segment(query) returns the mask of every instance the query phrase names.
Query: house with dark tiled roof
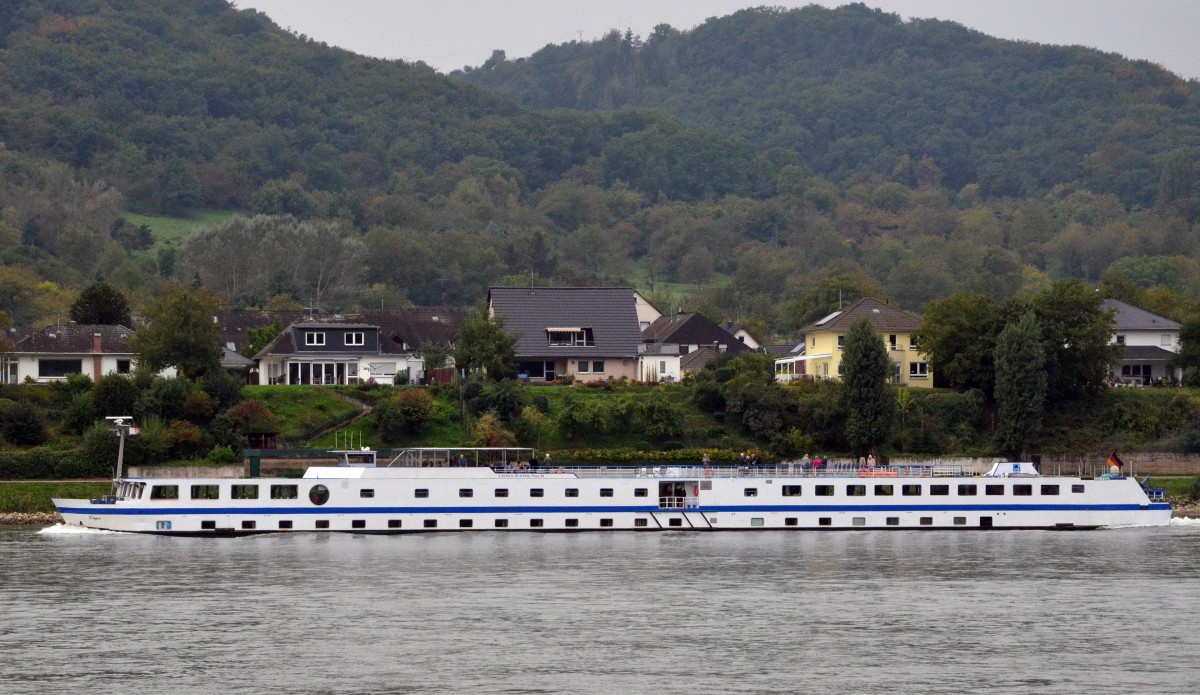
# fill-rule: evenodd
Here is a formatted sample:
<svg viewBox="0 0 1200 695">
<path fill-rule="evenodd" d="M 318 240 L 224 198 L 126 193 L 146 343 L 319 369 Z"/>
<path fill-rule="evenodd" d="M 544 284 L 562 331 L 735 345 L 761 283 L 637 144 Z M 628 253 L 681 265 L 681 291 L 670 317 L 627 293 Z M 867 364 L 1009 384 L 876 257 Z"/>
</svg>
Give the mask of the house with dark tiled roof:
<svg viewBox="0 0 1200 695">
<path fill-rule="evenodd" d="M 5 356 L 4 383 L 48 382 L 64 380 L 71 374 L 82 374 L 96 381 L 110 373 L 129 374 L 136 365 L 137 356 L 128 345 L 135 332 L 125 326 L 68 324 L 51 326 L 29 332 L 15 341 Z"/>
<path fill-rule="evenodd" d="M 872 298 L 863 298 L 846 308 L 834 312 L 802 328 L 800 333 L 805 348 L 802 354 L 795 350 L 785 359 L 793 362 L 793 375 L 796 362 L 804 362 L 802 374 L 808 378 L 838 378 L 841 372 L 841 359 L 845 336 L 852 324 L 863 318 L 867 319 L 883 341 L 895 366 L 893 381 L 898 384 L 919 387 L 932 387 L 934 375 L 929 367 L 928 358 L 919 351 L 914 337 L 923 322 L 920 317 Z M 777 380 L 791 380 L 779 376 L 777 367 Z"/>
<path fill-rule="evenodd" d="M 1169 366 L 1169 362 L 1179 348 L 1179 323 L 1116 299 L 1105 299 L 1103 303 L 1105 308 L 1113 313 L 1113 335 L 1111 342 L 1124 347 L 1113 373 L 1114 383 L 1127 385 L 1148 385 L 1158 383 L 1179 383 L 1182 376 L 1180 369 Z"/>
<path fill-rule="evenodd" d="M 424 370 L 424 360 L 415 353 L 426 343 L 451 346 L 466 317 L 466 310 L 457 308 L 407 307 L 393 310 L 363 310 L 352 313 L 309 319 L 302 318 L 291 323 L 253 358 L 259 363 L 259 384 L 351 384 L 368 382 L 392 384 L 400 377 L 416 380 Z"/>
<path fill-rule="evenodd" d="M 640 348 L 639 378 L 643 381 L 672 381 L 680 379 L 688 372 L 703 368 L 705 363 L 684 359 L 692 353 L 704 349 L 711 350 L 715 356 L 726 353 L 737 354 L 749 350 L 746 346 L 727 331 L 698 313 L 682 313 L 661 316 L 642 331 L 642 344 Z"/>
<path fill-rule="evenodd" d="M 633 380 L 638 379 L 637 366 L 640 342 L 639 315 L 634 292 L 631 288 L 518 287 L 492 287 L 488 294 L 489 314 L 502 320 L 504 329 L 518 337 L 515 349 L 519 377 L 531 381 L 550 381 L 566 376 L 582 381 L 594 381 L 625 378 Z"/>
</svg>

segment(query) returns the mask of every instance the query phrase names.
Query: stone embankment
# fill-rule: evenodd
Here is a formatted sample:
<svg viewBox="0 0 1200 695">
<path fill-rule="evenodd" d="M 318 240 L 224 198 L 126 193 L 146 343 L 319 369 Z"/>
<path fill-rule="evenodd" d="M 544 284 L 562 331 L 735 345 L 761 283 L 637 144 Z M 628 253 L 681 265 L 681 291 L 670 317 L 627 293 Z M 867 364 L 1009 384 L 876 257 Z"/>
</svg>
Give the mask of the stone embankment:
<svg viewBox="0 0 1200 695">
<path fill-rule="evenodd" d="M 1176 518 L 1184 517 L 1194 519 L 1200 519 L 1200 500 L 1193 501 L 1181 496 L 1168 496 L 1168 500 L 1172 505 L 1172 516 Z"/>
<path fill-rule="evenodd" d="M 61 515 L 56 512 L 8 512 L 6 513 L 0 513 L 0 525 L 52 525 L 63 521 Z"/>
</svg>

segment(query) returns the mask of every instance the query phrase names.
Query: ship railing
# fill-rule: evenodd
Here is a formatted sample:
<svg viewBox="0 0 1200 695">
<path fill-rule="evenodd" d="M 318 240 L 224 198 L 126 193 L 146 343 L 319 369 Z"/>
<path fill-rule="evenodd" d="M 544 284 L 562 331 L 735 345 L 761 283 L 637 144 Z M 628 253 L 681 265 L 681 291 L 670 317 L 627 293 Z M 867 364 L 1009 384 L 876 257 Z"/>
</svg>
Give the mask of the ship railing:
<svg viewBox="0 0 1200 695">
<path fill-rule="evenodd" d="M 785 465 L 764 466 L 713 466 L 691 465 L 550 467 L 540 466 L 529 468 L 510 466 L 492 466 L 497 473 L 568 473 L 580 478 L 653 478 L 676 479 L 755 478 L 794 477 L 824 479 L 830 478 L 973 477 L 977 473 L 969 466 L 954 464 L 930 464 L 862 467 L 840 464 L 820 468 L 804 467 L 799 464 Z"/>
<path fill-rule="evenodd" d="M 678 510 L 699 509 L 699 499 L 692 497 L 663 496 L 659 498 L 660 502 L 660 509 L 669 510 Z"/>
</svg>

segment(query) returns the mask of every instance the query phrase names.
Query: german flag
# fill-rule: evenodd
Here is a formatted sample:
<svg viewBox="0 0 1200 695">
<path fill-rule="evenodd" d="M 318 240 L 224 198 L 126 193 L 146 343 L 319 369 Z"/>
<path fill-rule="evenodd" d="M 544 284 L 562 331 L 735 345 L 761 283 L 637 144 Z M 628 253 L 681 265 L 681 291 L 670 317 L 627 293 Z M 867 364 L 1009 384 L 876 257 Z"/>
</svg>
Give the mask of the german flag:
<svg viewBox="0 0 1200 695">
<path fill-rule="evenodd" d="M 1115 466 L 1119 468 L 1123 468 L 1123 462 L 1118 456 L 1115 451 L 1110 454 L 1108 461 L 1108 466 Z"/>
</svg>

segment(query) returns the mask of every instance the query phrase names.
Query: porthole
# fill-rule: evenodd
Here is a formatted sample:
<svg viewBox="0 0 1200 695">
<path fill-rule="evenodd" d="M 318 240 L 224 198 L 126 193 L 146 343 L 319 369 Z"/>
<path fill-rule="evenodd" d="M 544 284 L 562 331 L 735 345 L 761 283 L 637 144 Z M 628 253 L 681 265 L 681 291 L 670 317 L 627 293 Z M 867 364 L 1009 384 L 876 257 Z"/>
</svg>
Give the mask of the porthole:
<svg viewBox="0 0 1200 695">
<path fill-rule="evenodd" d="M 309 492 L 309 496 L 310 500 L 313 504 L 318 506 L 323 505 L 329 500 L 330 494 L 329 489 L 323 485 L 319 484 L 313 486 Z"/>
</svg>

